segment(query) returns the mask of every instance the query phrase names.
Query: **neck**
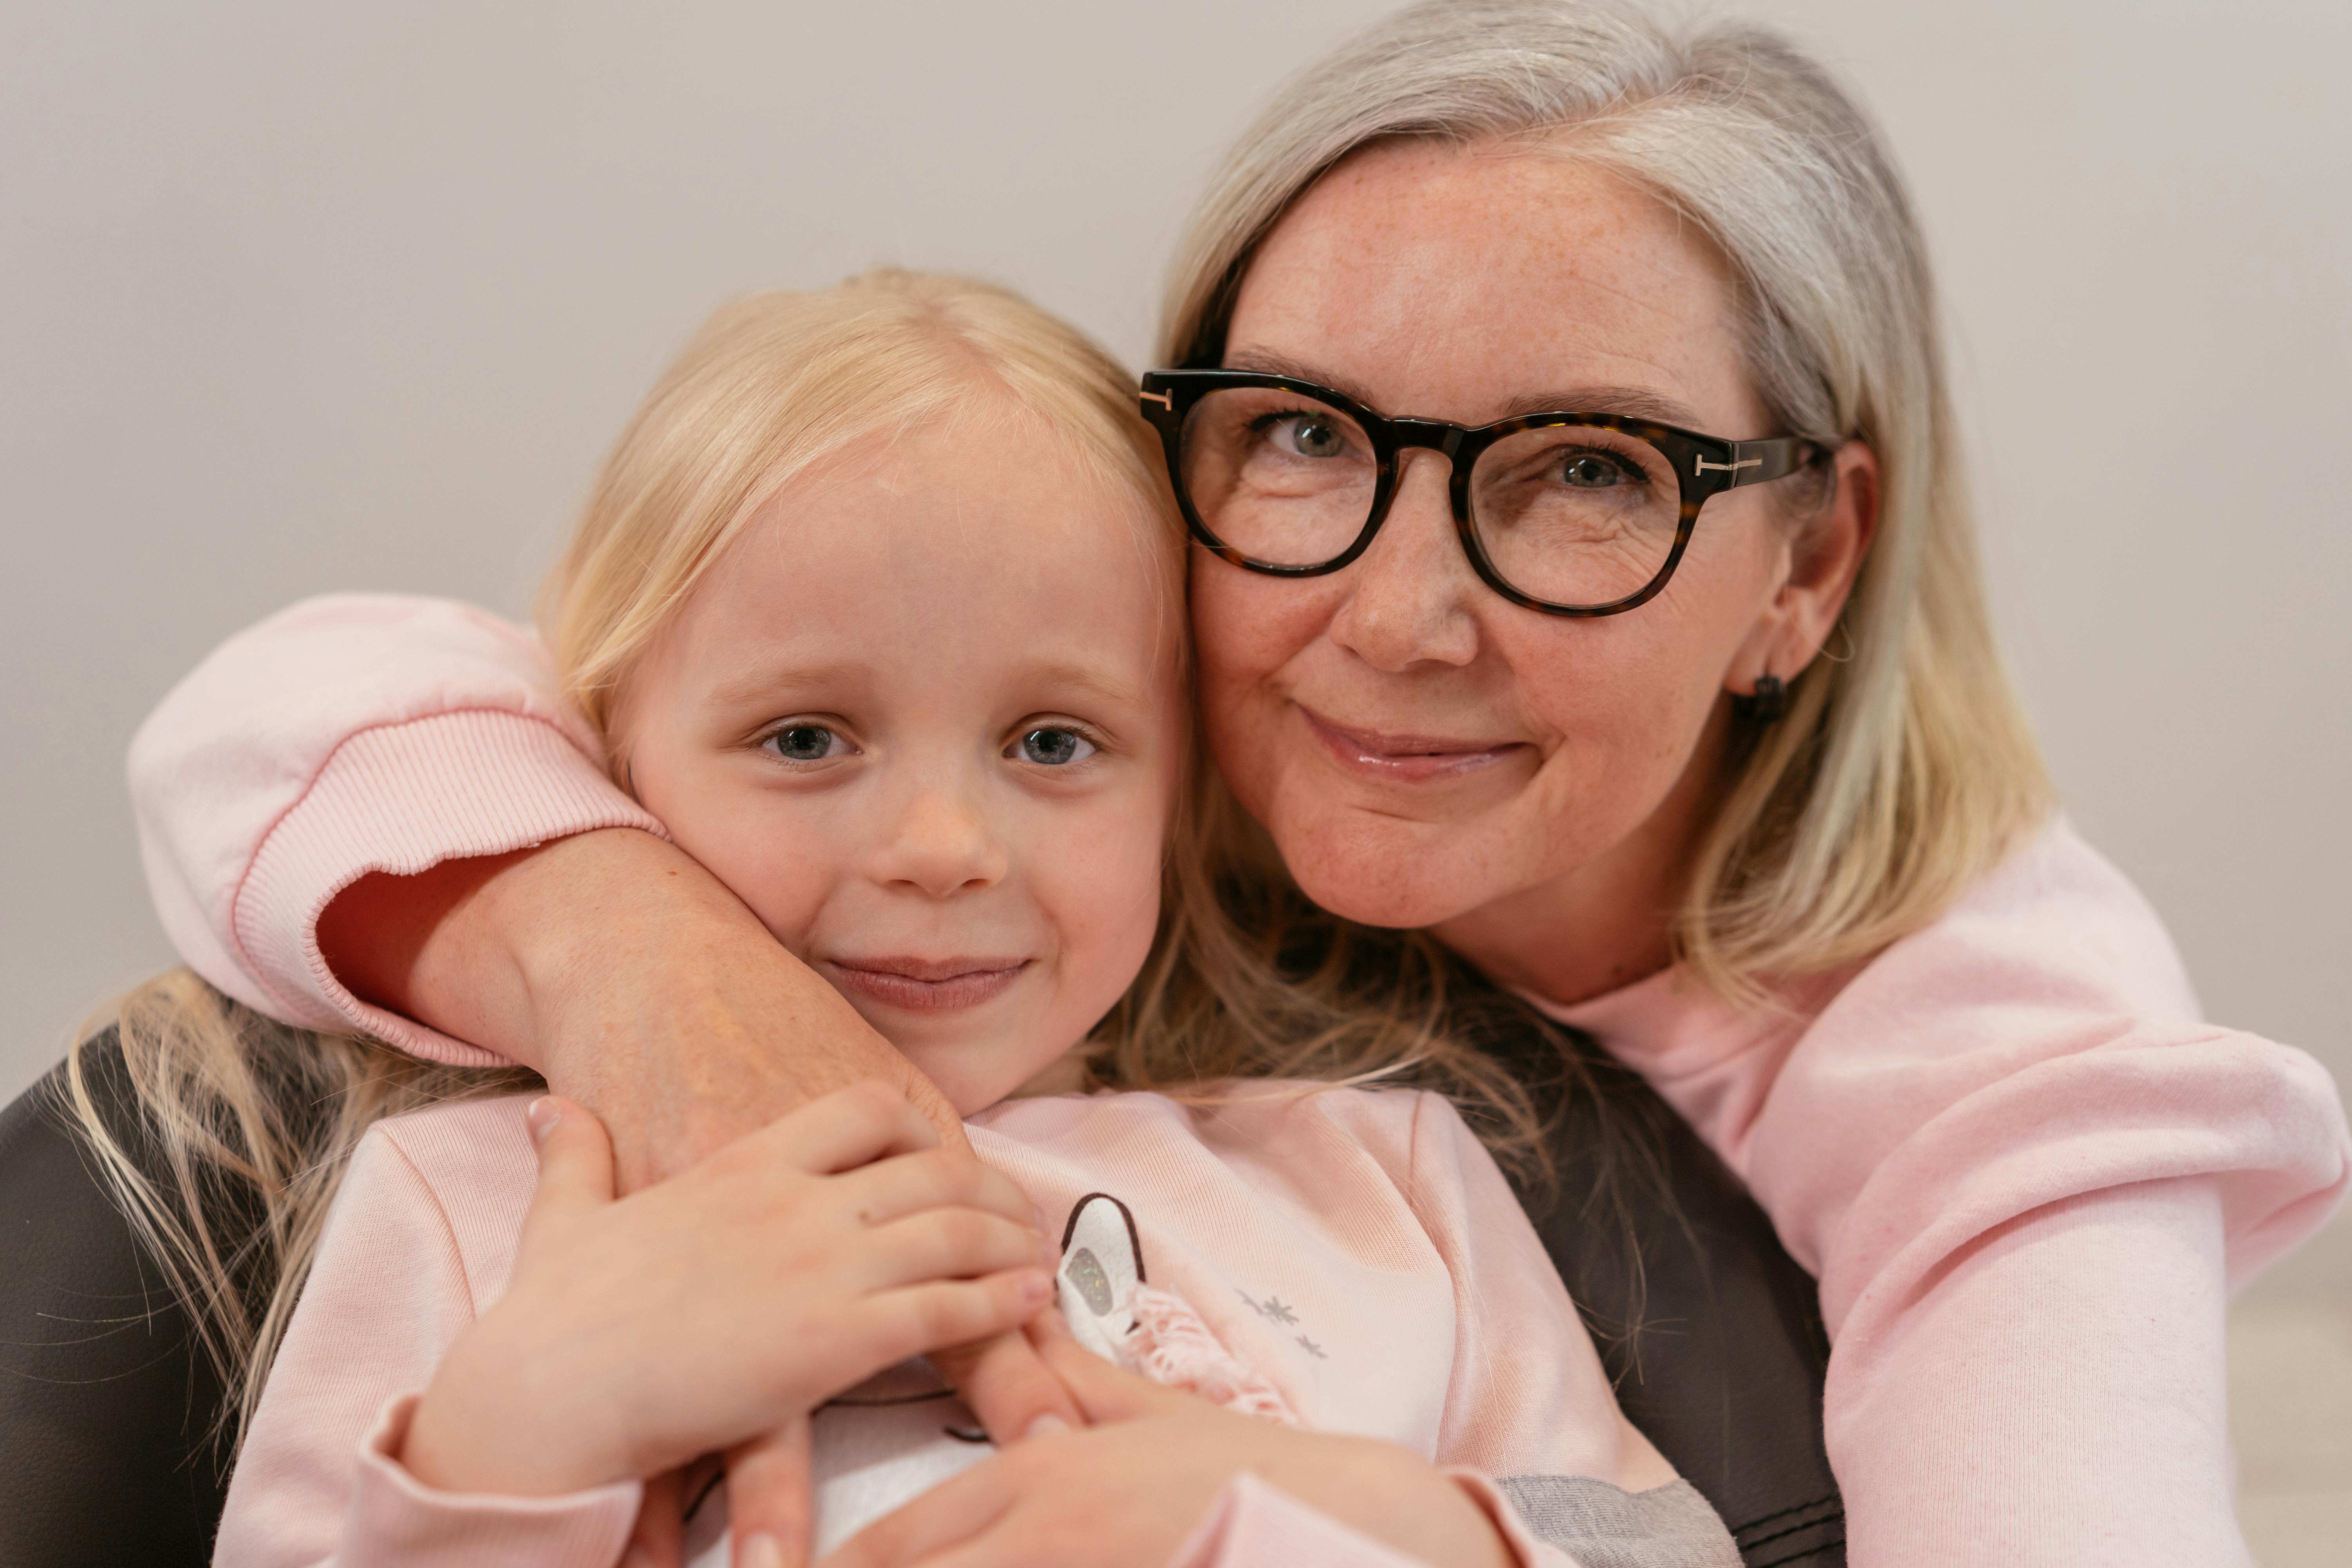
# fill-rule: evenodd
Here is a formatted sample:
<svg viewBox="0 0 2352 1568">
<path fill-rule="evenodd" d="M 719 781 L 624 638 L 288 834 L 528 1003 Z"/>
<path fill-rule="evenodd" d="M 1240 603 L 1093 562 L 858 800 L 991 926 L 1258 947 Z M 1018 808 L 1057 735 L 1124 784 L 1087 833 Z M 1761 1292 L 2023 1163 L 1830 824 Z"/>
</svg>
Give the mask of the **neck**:
<svg viewBox="0 0 2352 1568">
<path fill-rule="evenodd" d="M 1672 963 L 1674 920 L 1686 879 L 1690 854 L 1706 820 L 1725 739 L 1719 718 L 1704 736 L 1668 795 L 1633 832 L 1597 858 L 1545 881 L 1510 893 L 1431 928 L 1434 936 L 1496 983 L 1562 1007 L 1591 999 L 1656 973 Z"/>
</svg>

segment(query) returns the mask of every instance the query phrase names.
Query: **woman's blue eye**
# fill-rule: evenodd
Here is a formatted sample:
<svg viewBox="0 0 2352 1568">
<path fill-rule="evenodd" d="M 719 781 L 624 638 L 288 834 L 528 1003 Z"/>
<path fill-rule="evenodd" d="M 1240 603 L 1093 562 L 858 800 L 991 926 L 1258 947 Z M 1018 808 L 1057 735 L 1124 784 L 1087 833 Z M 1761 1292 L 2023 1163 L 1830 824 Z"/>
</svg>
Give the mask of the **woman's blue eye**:
<svg viewBox="0 0 2352 1568">
<path fill-rule="evenodd" d="M 767 743 L 782 759 L 798 762 L 811 762 L 824 760 L 833 754 L 838 737 L 826 726 L 812 724 L 796 724 L 784 727 L 771 736 Z"/>
<path fill-rule="evenodd" d="M 1562 479 L 1570 488 L 1587 489 L 1610 488 L 1627 481 L 1628 478 L 1622 464 L 1612 458 L 1588 453 L 1570 457 L 1563 467 Z"/>
<path fill-rule="evenodd" d="M 1024 760 L 1043 765 L 1058 766 L 1082 760 L 1097 750 L 1093 743 L 1074 730 L 1059 727 L 1043 727 L 1024 733 L 1018 743 L 1018 749 Z"/>
</svg>

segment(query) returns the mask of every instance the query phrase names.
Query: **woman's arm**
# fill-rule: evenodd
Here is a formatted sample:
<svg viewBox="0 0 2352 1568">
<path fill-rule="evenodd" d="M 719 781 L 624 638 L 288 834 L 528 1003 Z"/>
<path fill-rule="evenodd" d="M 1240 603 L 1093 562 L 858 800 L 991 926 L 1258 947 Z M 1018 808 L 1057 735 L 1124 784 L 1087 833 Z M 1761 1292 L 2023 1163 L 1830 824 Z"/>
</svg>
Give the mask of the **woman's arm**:
<svg viewBox="0 0 2352 1568">
<path fill-rule="evenodd" d="M 2343 1194 L 2352 1165 L 2342 1107 L 2324 1070 L 2299 1051 L 2200 1023 L 2162 928 L 2125 880 L 2062 827 L 2011 859 L 1935 925 L 1880 954 L 1804 1023 L 1746 1033 L 1693 1016 L 1636 1062 L 1749 1182 L 1799 1259 L 1818 1275 L 1832 1346 L 1825 1400 L 1826 1436 L 1846 1500 L 1851 1559 L 1861 1568 L 1885 1563 L 2242 1561 L 2230 1504 L 2222 1326 L 2226 1292 L 2317 1226 Z M 1753 1041 L 1729 1058 L 1709 1059 L 1712 1039 Z"/>
<path fill-rule="evenodd" d="M 877 1076 L 924 1106 L 953 1144 L 962 1131 L 932 1089 L 697 864 L 660 838 L 660 824 L 609 782 L 594 732 L 563 700 L 543 649 L 529 633 L 468 605 L 399 595 L 341 595 L 305 601 L 229 639 L 170 693 L 133 740 L 129 777 L 152 893 L 174 946 L 214 984 L 272 1016 L 309 1027 L 369 1033 L 423 1057 L 460 1063 L 520 1060 L 599 1113 L 613 1129 L 626 1185 L 677 1170 L 817 1093 Z"/>
</svg>

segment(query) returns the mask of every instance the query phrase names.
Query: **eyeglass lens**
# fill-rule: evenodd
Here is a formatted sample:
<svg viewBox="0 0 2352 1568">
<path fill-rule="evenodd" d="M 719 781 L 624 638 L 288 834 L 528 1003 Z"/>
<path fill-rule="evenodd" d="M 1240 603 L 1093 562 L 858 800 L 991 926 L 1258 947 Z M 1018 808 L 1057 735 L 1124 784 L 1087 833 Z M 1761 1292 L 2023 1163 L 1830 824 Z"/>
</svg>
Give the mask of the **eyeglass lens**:
<svg viewBox="0 0 2352 1568">
<path fill-rule="evenodd" d="M 1496 442 L 1478 456 L 1468 483 L 1472 528 L 1496 574 L 1520 593 L 1549 604 L 1602 605 L 1638 592 L 1663 570 L 1676 537 L 1680 508 L 1679 484 L 1665 456 L 1640 438 L 1601 427 L 1570 425 L 1520 430 Z M 1212 390 L 1195 404 L 1181 431 L 1181 470 L 1187 495 L 1208 531 L 1255 562 L 1282 566 L 1320 565 L 1347 552 L 1370 519 L 1379 479 L 1377 456 L 1366 431 L 1345 412 L 1281 388 L 1240 387 Z"/>
</svg>

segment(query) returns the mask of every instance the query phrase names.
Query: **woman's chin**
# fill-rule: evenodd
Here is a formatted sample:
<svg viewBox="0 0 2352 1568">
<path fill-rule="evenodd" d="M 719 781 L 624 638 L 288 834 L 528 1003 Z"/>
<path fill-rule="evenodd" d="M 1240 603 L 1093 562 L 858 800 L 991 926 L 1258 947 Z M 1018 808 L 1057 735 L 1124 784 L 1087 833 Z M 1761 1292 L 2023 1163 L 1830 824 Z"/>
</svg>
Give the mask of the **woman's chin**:
<svg viewBox="0 0 2352 1568">
<path fill-rule="evenodd" d="M 1289 826 L 1275 835 L 1286 864 L 1301 890 L 1318 907 L 1364 926 L 1412 930 L 1440 924 L 1515 891 L 1518 883 L 1491 875 L 1485 868 L 1499 859 L 1478 846 L 1455 842 L 1455 837 L 1391 821 L 1375 825 L 1326 821 Z"/>
</svg>

